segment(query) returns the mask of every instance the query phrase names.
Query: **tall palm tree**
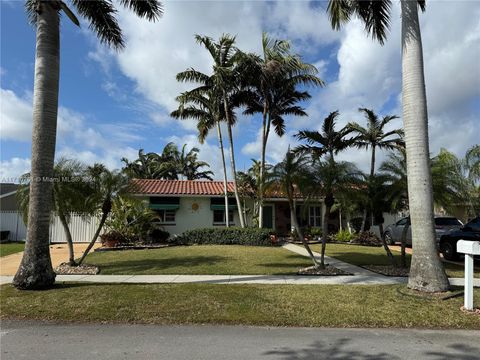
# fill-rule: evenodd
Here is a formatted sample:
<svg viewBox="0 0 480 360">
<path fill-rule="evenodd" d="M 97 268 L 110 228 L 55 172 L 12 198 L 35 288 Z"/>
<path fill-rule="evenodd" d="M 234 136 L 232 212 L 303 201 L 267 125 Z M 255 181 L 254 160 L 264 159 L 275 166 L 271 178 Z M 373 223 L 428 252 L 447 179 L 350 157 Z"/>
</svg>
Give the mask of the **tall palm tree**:
<svg viewBox="0 0 480 360">
<path fill-rule="evenodd" d="M 310 175 L 308 169 L 308 167 L 310 160 L 305 154 L 299 153 L 296 154 L 289 148 L 285 156 L 284 160 L 274 166 L 272 176 L 272 180 L 276 185 L 277 183 L 286 195 L 289 205 L 292 224 L 296 231 L 293 233 L 298 235 L 309 255 L 315 267 L 321 266 L 317 261 L 304 236 L 301 228 L 298 223 L 294 199 L 305 190 L 310 189 Z M 306 192 L 302 194 L 308 196 Z"/>
<path fill-rule="evenodd" d="M 182 175 L 187 180 L 192 180 L 205 179 L 212 180 L 213 172 L 208 170 L 206 171 L 201 171 L 201 169 L 205 167 L 208 168 L 211 166 L 206 162 L 198 160 L 198 154 L 200 150 L 195 147 L 191 148 L 187 153 L 186 148 L 186 144 L 184 144 L 181 151 L 179 152 L 177 157 L 176 162 L 178 169 L 178 173 Z"/>
<path fill-rule="evenodd" d="M 318 71 L 313 65 L 303 62 L 299 55 L 291 53 L 289 41 L 283 40 L 277 40 L 270 38 L 263 32 L 262 39 L 262 55 L 248 54 L 243 57 L 241 61 L 244 76 L 241 77 L 244 84 L 250 91 L 247 104 L 246 114 L 262 113 L 261 144 L 261 164 L 260 179 L 264 176 L 265 166 L 266 148 L 272 124 L 277 135 L 283 136 L 285 132 L 285 122 L 284 117 L 288 115 L 295 116 L 308 116 L 297 103 L 311 97 L 306 91 L 297 91 L 297 86 L 302 85 L 323 86 L 324 82 L 317 76 Z M 262 180 L 260 183 L 260 200 L 259 227 L 263 227 L 263 200 L 264 192 Z"/>
<path fill-rule="evenodd" d="M 331 209 L 334 204 L 333 185 L 336 181 L 339 174 L 336 168 L 335 155 L 353 145 L 353 139 L 347 139 L 346 137 L 351 131 L 346 127 L 336 131 L 336 120 L 340 114 L 337 110 L 329 114 L 324 120 L 322 126 L 321 131 L 314 131 L 304 130 L 296 134 L 296 138 L 300 140 L 306 141 L 306 144 L 300 145 L 294 150 L 297 152 L 308 153 L 314 161 L 320 161 L 323 157 L 327 157 L 327 162 L 322 164 L 321 168 L 324 172 L 325 208 L 324 219 L 322 223 L 323 230 L 322 237 L 322 266 L 328 234 L 328 228 Z"/>
<path fill-rule="evenodd" d="M 359 108 L 359 112 L 363 112 L 367 121 L 367 127 L 362 126 L 356 122 L 352 122 L 347 125 L 348 129 L 356 136 L 354 144 L 359 148 L 368 150 L 370 147 L 371 153 L 370 178 L 373 179 L 375 168 L 376 150 L 391 150 L 403 146 L 403 131 L 400 129 L 396 129 L 386 132 L 384 130 L 385 126 L 398 117 L 394 115 L 389 115 L 385 116 L 380 120 L 377 114 L 372 110 L 365 108 Z M 367 208 L 372 206 L 367 206 L 364 210 L 364 214 L 362 226 L 362 230 L 369 230 L 373 217 L 368 215 Z M 369 198 L 371 201 L 375 194 L 369 191 Z M 366 220 L 370 218 L 368 222 Z"/>
<path fill-rule="evenodd" d="M 33 115 L 31 171 L 30 199 L 26 245 L 21 263 L 13 281 L 14 286 L 20 289 L 41 289 L 50 287 L 55 280 L 49 252 L 49 221 L 52 202 L 51 193 L 54 162 L 58 105 L 60 49 L 60 12 L 64 12 L 75 24 L 79 25 L 79 21 L 63 1 L 27 0 L 26 7 L 31 23 L 36 26 L 36 52 L 33 103 Z M 115 16 L 116 10 L 112 2 L 107 0 L 90 1 L 72 0 L 70 2 L 81 16 L 90 23 L 90 27 L 97 35 L 100 41 L 116 49 L 121 49 L 124 45 L 122 33 Z M 139 0 L 121 0 L 120 4 L 151 21 L 157 20 L 162 14 L 161 4 L 156 0 L 143 1 Z"/>
<path fill-rule="evenodd" d="M 92 181 L 91 185 L 93 189 L 90 195 L 86 200 L 89 204 L 89 206 L 102 214 L 96 230 L 89 244 L 85 250 L 82 256 L 77 263 L 78 265 L 82 264 L 84 260 L 94 245 L 98 238 L 112 209 L 113 201 L 127 189 L 128 179 L 121 171 L 111 171 L 101 164 L 93 164 L 95 165 L 88 167 L 86 174 L 90 177 Z M 133 188 L 131 192 L 135 192 Z"/>
<path fill-rule="evenodd" d="M 221 127 L 221 121 L 225 120 L 224 107 L 222 106 L 221 98 L 212 90 L 211 83 L 208 76 L 192 69 L 177 74 L 177 81 L 194 81 L 203 84 L 197 88 L 183 93 L 176 98 L 179 103 L 178 109 L 172 112 L 171 116 L 178 119 L 193 119 L 197 121 L 198 137 L 200 143 L 203 144 L 209 132 L 212 128 L 216 128 L 218 141 L 222 163 L 223 173 L 223 178 L 224 196 L 226 212 L 225 221 L 226 227 L 229 227 L 229 220 L 227 213 L 229 204 L 228 199 L 228 185 L 227 172 Z"/>
<path fill-rule="evenodd" d="M 436 247 L 433 213 L 433 202 L 432 179 L 430 168 L 428 134 L 428 121 L 423 56 L 421 34 L 418 13 L 418 8 L 425 11 L 425 0 L 401 0 L 402 38 L 402 103 L 407 157 L 408 179 L 408 187 L 413 240 L 412 241 L 413 253 L 408 283 L 408 287 L 417 290 L 427 292 L 438 292 L 448 290 L 449 282 L 437 252 Z M 383 44 L 386 38 L 391 14 L 391 0 L 329 0 L 328 10 L 332 26 L 337 30 L 355 15 L 364 23 L 366 32 Z"/>
<path fill-rule="evenodd" d="M 209 52 L 213 60 L 213 73 L 210 78 L 214 90 L 221 99 L 224 111 L 228 137 L 229 141 L 230 163 L 231 173 L 241 228 L 245 227 L 245 221 L 237 186 L 235 156 L 232 129 L 236 122 L 236 118 L 232 113 L 232 103 L 231 99 L 233 94 L 238 93 L 239 88 L 238 79 L 235 69 L 235 66 L 240 54 L 234 45 L 236 38 L 224 33 L 216 43 L 211 37 L 196 35 L 195 37 L 197 42 L 205 47 Z"/>
</svg>

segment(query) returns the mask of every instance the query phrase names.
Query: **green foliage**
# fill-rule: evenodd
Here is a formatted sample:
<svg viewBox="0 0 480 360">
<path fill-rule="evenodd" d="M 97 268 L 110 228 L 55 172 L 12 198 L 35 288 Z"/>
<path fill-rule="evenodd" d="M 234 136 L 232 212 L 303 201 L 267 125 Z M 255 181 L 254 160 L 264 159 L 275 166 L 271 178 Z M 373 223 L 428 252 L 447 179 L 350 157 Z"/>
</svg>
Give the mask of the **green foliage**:
<svg viewBox="0 0 480 360">
<path fill-rule="evenodd" d="M 351 233 L 347 230 L 339 230 L 337 233 L 331 236 L 332 239 L 339 242 L 349 242 L 355 239 L 358 235 L 354 233 Z"/>
<path fill-rule="evenodd" d="M 354 239 L 352 239 L 351 243 L 354 244 L 366 246 L 372 246 L 377 247 L 382 246 L 382 242 L 381 241 L 373 232 L 369 231 L 364 231 L 357 234 L 356 234 Z"/>
<path fill-rule="evenodd" d="M 154 230 L 154 222 L 157 218 L 157 214 L 151 210 L 141 201 L 134 199 L 122 197 L 118 197 L 113 203 L 111 214 L 105 225 L 108 230 L 106 236 L 104 234 L 101 239 L 106 238 L 110 235 L 115 239 L 123 243 L 142 242 L 147 240 L 150 232 Z"/>
<path fill-rule="evenodd" d="M 187 231 L 176 237 L 171 238 L 169 241 L 177 244 L 210 244 L 229 245 L 233 244 L 238 245 L 265 246 L 272 246 L 272 242 L 270 238 L 271 231 L 267 229 L 251 228 L 240 228 L 233 227 L 229 228 L 208 228 L 191 230 Z"/>
</svg>

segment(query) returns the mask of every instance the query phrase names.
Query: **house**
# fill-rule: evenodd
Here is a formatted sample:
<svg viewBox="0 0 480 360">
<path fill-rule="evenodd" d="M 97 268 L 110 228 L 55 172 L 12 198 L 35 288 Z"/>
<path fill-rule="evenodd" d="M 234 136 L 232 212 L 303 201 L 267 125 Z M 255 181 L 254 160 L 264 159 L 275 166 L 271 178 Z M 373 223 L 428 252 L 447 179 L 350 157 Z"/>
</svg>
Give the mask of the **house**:
<svg viewBox="0 0 480 360">
<path fill-rule="evenodd" d="M 16 193 L 19 186 L 18 184 L 10 183 L 0 183 L 0 211 L 18 211 L 18 206 L 16 197 Z"/>
<path fill-rule="evenodd" d="M 224 185 L 222 181 L 134 179 L 131 184 L 130 192 L 136 197 L 148 203 L 149 207 L 158 213 L 163 227 L 171 234 L 179 234 L 187 230 L 198 228 L 225 226 L 226 213 L 228 213 L 230 226 L 240 226 L 236 202 L 233 193 L 234 189 L 232 181 L 228 183 L 229 200 L 227 212 L 225 207 L 224 192 Z M 290 210 L 287 200 L 280 191 L 272 191 L 267 193 L 264 201 L 263 224 L 265 228 L 270 228 L 280 235 L 288 234 L 291 230 Z M 295 199 L 297 216 L 301 226 L 316 227 L 322 227 L 324 207 L 322 200 L 305 204 L 302 198 Z M 253 226 L 252 211 L 255 201 L 250 198 L 241 199 L 247 209 L 247 225 Z"/>
</svg>

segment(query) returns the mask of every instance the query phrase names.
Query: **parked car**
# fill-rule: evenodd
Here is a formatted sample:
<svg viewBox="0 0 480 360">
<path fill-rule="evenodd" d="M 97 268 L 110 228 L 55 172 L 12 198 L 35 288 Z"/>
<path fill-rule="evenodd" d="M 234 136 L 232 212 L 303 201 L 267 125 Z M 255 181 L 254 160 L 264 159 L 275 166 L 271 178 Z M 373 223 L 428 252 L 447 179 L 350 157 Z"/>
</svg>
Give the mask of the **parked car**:
<svg viewBox="0 0 480 360">
<path fill-rule="evenodd" d="M 394 224 L 387 226 L 384 232 L 384 236 L 386 241 L 390 244 L 394 244 L 401 241 L 403 231 L 406 225 L 408 227 L 406 237 L 406 244 L 411 246 L 412 242 L 412 236 L 409 216 L 401 219 Z M 450 231 L 459 229 L 463 225 L 461 221 L 454 217 L 439 216 L 435 216 L 434 220 L 435 222 L 435 229 L 437 242 L 440 242 L 440 237 Z"/>
<path fill-rule="evenodd" d="M 446 260 L 454 260 L 458 259 L 459 255 L 456 250 L 457 248 L 457 243 L 459 240 L 463 240 L 480 241 L 480 217 L 477 217 L 467 223 L 459 229 L 448 233 L 441 236 L 440 241 L 440 250 Z"/>
</svg>

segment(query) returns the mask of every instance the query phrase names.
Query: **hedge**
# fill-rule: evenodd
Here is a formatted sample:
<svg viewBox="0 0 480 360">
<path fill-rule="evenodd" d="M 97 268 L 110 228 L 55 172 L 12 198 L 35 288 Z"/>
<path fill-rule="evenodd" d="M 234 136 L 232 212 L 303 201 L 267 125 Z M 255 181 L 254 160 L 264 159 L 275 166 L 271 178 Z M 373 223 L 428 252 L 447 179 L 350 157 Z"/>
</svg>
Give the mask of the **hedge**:
<svg viewBox="0 0 480 360">
<path fill-rule="evenodd" d="M 172 237 L 167 241 L 178 244 L 207 244 L 230 245 L 236 244 L 237 245 L 266 246 L 273 246 L 272 242 L 270 238 L 271 230 L 255 228 L 238 228 L 232 227 L 230 228 L 207 228 L 191 230 L 185 232 L 175 237 Z"/>
</svg>

